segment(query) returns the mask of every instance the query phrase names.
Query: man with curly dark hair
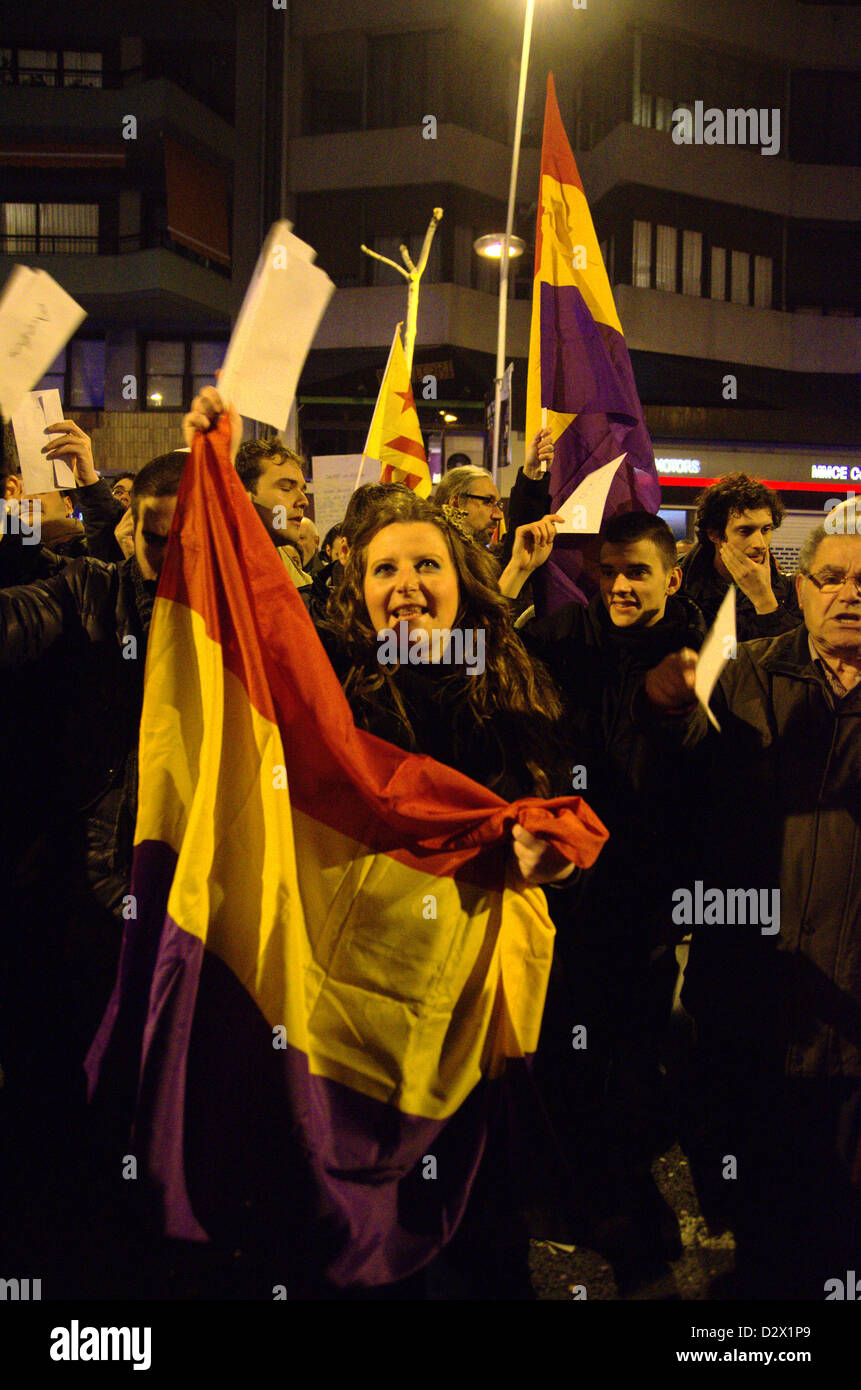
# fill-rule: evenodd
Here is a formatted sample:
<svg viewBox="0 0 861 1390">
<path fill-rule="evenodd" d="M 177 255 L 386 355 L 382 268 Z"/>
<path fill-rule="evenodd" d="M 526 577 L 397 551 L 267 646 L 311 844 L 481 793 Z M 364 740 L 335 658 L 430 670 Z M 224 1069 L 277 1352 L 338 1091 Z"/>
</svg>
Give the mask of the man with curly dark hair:
<svg viewBox="0 0 861 1390">
<path fill-rule="evenodd" d="M 779 634 L 797 626 L 801 617 L 791 579 L 782 573 L 770 553 L 771 536 L 782 522 L 786 510 L 777 494 L 760 481 L 740 472 L 719 480 L 698 497 L 696 519 L 697 544 L 681 561 L 682 591 L 698 605 L 711 625 L 731 582 L 737 586 L 737 633 L 740 641 Z"/>
</svg>

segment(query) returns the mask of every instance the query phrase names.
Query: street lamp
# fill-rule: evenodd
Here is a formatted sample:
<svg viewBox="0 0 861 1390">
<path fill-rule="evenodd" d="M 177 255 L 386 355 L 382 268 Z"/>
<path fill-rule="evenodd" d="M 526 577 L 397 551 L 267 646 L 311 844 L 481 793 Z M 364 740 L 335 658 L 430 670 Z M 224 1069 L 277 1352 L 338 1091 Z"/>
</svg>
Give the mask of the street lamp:
<svg viewBox="0 0 861 1390">
<path fill-rule="evenodd" d="M 526 86 L 535 0 L 526 0 L 523 40 L 519 79 L 505 235 L 500 248 L 500 290 L 495 381 L 494 386 L 494 421 L 492 463 L 492 475 L 498 487 L 501 391 L 505 362 L 509 263 L 512 258 L 512 244 L 516 241 L 512 234 Z"/>
<path fill-rule="evenodd" d="M 492 233 L 477 238 L 474 242 L 474 250 L 479 254 L 488 258 L 501 260 L 503 244 L 505 240 L 505 233 Z M 519 237 L 513 235 L 508 238 L 508 251 L 509 260 L 520 257 L 526 249 L 526 243 Z"/>
</svg>

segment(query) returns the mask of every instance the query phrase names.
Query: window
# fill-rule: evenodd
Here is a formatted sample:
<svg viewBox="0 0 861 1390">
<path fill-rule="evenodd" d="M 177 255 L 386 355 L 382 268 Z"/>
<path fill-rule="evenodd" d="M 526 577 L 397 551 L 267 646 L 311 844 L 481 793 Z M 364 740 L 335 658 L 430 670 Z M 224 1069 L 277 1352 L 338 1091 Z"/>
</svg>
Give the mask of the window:
<svg viewBox="0 0 861 1390">
<path fill-rule="evenodd" d="M 67 87 L 87 87 L 100 88 L 102 84 L 102 54 L 97 52 L 85 52 L 63 51 L 63 85 Z"/>
<path fill-rule="evenodd" d="M 55 50 L 39 50 L 0 48 L 0 85 L 16 85 L 50 87 L 103 87 L 103 56 L 101 52 L 69 50 L 60 53 Z"/>
<path fill-rule="evenodd" d="M 226 350 L 225 341 L 196 341 L 180 340 L 150 340 L 145 347 L 145 368 L 146 374 L 145 397 L 146 408 L 152 410 L 182 410 L 188 408 L 194 395 L 204 386 L 214 384 L 215 369 L 222 364 Z"/>
<path fill-rule="evenodd" d="M 772 308 L 772 258 L 755 255 L 754 260 L 754 303 L 756 307 Z"/>
<path fill-rule="evenodd" d="M 710 294 L 712 299 L 719 300 L 726 300 L 726 250 L 721 247 L 711 247 L 711 277 Z"/>
<path fill-rule="evenodd" d="M 41 390 L 55 389 L 59 391 L 64 405 L 66 398 L 66 370 L 67 348 L 64 348 L 49 368 L 45 375 L 34 389 Z"/>
<path fill-rule="evenodd" d="M 99 204 L 79 204 L 51 203 L 47 204 L 0 204 L 0 234 L 3 250 L 9 253 L 52 253 L 73 252 L 98 253 Z"/>
<path fill-rule="evenodd" d="M 651 223 L 634 220 L 633 272 L 633 282 L 636 287 L 650 287 L 651 281 Z"/>
<path fill-rule="evenodd" d="M 467 286 L 472 285 L 473 271 L 473 261 L 476 254 L 473 248 L 474 237 L 472 227 L 457 225 L 454 232 L 454 250 L 453 279 L 456 284 Z"/>
<path fill-rule="evenodd" d="M 59 390 L 64 410 L 77 409 L 102 409 L 104 404 L 105 358 L 105 340 L 77 339 L 69 343 L 59 355 L 35 389 L 41 390 L 54 389 Z"/>
<path fill-rule="evenodd" d="M 57 85 L 58 52 L 54 51 L 31 50 L 21 49 L 18 53 L 18 81 L 20 85 L 47 86 L 53 87 Z"/>
<path fill-rule="evenodd" d="M 657 226 L 656 267 L 656 288 L 675 293 L 677 286 L 676 258 L 677 254 L 677 228 L 661 225 Z"/>
<path fill-rule="evenodd" d="M 98 252 L 98 219 L 99 209 L 97 204 L 56 204 L 39 204 L 39 250 L 55 252 Z"/>
<path fill-rule="evenodd" d="M 217 342 L 201 342 L 191 344 L 192 396 L 197 395 L 204 386 L 215 385 L 215 374 L 217 369 L 221 367 L 225 354 L 225 347 L 223 343 Z"/>
<path fill-rule="evenodd" d="M 0 234 L 2 234 L 2 250 L 8 254 L 34 253 L 37 249 L 36 228 L 36 205 L 29 204 L 7 203 L 0 208 Z"/>
<path fill-rule="evenodd" d="M 682 234 L 682 293 L 690 295 L 701 296 L 702 292 L 702 236 L 701 232 L 684 230 Z"/>
<path fill-rule="evenodd" d="M 655 130 L 671 131 L 673 127 L 672 117 L 673 111 L 673 102 L 668 98 L 661 97 L 656 98 L 655 109 Z"/>
<path fill-rule="evenodd" d="M 731 251 L 731 302 L 746 305 L 750 302 L 749 288 L 750 270 L 750 258 L 748 252 Z"/>
<path fill-rule="evenodd" d="M 639 112 L 635 112 L 635 118 L 634 123 L 644 127 L 653 127 L 653 105 L 654 99 L 652 95 L 641 92 L 640 95 Z"/>
<path fill-rule="evenodd" d="M 104 404 L 105 364 L 105 340 L 79 340 L 71 343 L 71 358 L 67 398 L 69 407 L 76 409 L 101 409 Z"/>
<path fill-rule="evenodd" d="M 182 409 L 184 393 L 185 353 L 185 343 L 181 341 L 150 341 L 146 347 L 146 399 L 148 408 L 167 409 Z"/>
</svg>

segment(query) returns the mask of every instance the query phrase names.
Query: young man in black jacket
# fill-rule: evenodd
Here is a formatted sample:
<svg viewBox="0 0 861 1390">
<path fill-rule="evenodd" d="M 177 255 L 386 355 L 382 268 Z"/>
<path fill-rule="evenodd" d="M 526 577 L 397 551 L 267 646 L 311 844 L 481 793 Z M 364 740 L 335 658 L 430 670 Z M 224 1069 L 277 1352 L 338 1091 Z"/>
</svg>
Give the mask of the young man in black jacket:
<svg viewBox="0 0 861 1390">
<path fill-rule="evenodd" d="M 696 520 L 697 544 L 681 559 L 682 589 L 700 608 L 711 625 L 731 582 L 736 584 L 736 629 L 739 642 L 780 634 L 797 626 L 802 619 L 791 578 L 781 573 L 770 552 L 771 537 L 783 520 L 785 510 L 779 496 L 759 481 L 739 472 L 722 479 L 698 496 Z"/>
<path fill-rule="evenodd" d="M 520 631 L 527 648 L 547 665 L 565 699 L 570 735 L 573 790 L 582 790 L 611 833 L 600 860 L 573 888 L 547 893 L 558 928 L 556 973 L 538 1055 L 549 1105 L 560 1136 L 568 1142 L 574 1177 L 596 1230 L 596 1241 L 612 1259 L 621 1292 L 649 1273 L 665 1272 L 665 1256 L 681 1251 L 674 1218 L 660 1198 L 649 1173 L 650 1158 L 666 1145 L 668 1123 L 661 1088 L 660 1063 L 677 974 L 674 946 L 679 937 L 670 919 L 670 891 L 677 883 L 689 848 L 679 814 L 687 793 L 683 761 L 662 742 L 639 731 L 632 715 L 632 704 L 647 675 L 668 653 L 701 646 L 706 626 L 697 606 L 679 593 L 681 580 L 671 530 L 660 518 L 639 511 L 612 518 L 600 535 L 600 592 L 587 608 L 573 602 Z"/>
</svg>

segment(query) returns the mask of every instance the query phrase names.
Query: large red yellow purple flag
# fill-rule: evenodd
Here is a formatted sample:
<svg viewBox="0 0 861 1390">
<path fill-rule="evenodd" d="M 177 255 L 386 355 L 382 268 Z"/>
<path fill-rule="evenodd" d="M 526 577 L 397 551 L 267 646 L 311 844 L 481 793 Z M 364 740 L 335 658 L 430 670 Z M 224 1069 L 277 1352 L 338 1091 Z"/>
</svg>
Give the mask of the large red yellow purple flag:
<svg viewBox="0 0 861 1390">
<path fill-rule="evenodd" d="M 115 992 L 87 1062 L 92 1095 L 125 1100 L 133 1117 L 132 1150 L 158 1193 L 168 1236 L 267 1248 L 284 1261 L 292 1288 L 321 1277 L 341 1286 L 387 1284 L 423 1266 L 454 1233 L 481 1157 L 488 1099 L 509 1059 L 522 1058 L 536 1049 L 554 936 L 542 891 L 519 886 L 508 849 L 514 821 L 549 838 L 569 860 L 586 867 L 596 859 L 608 832 L 580 798 L 504 802 L 456 771 L 358 730 L 313 625 L 229 462 L 225 419 L 213 433 L 196 436 L 184 475 L 149 634 L 139 754 L 140 780 L 132 885 L 137 917 L 128 923 Z"/>
<path fill-rule="evenodd" d="M 555 512 L 588 475 L 619 456 L 626 455 L 608 494 L 604 518 L 629 510 L 657 511 L 660 504 L 660 486 L 628 353 L 579 173 L 561 120 L 552 73 L 548 78 L 542 150 L 527 388 L 526 438 L 531 440 L 542 423 L 544 407 L 555 446 L 550 481 L 550 510 Z M 596 588 L 584 565 L 583 544 L 576 535 L 559 536 L 549 561 L 533 577 L 537 606 L 546 612 L 572 599 L 586 602 Z"/>
</svg>

